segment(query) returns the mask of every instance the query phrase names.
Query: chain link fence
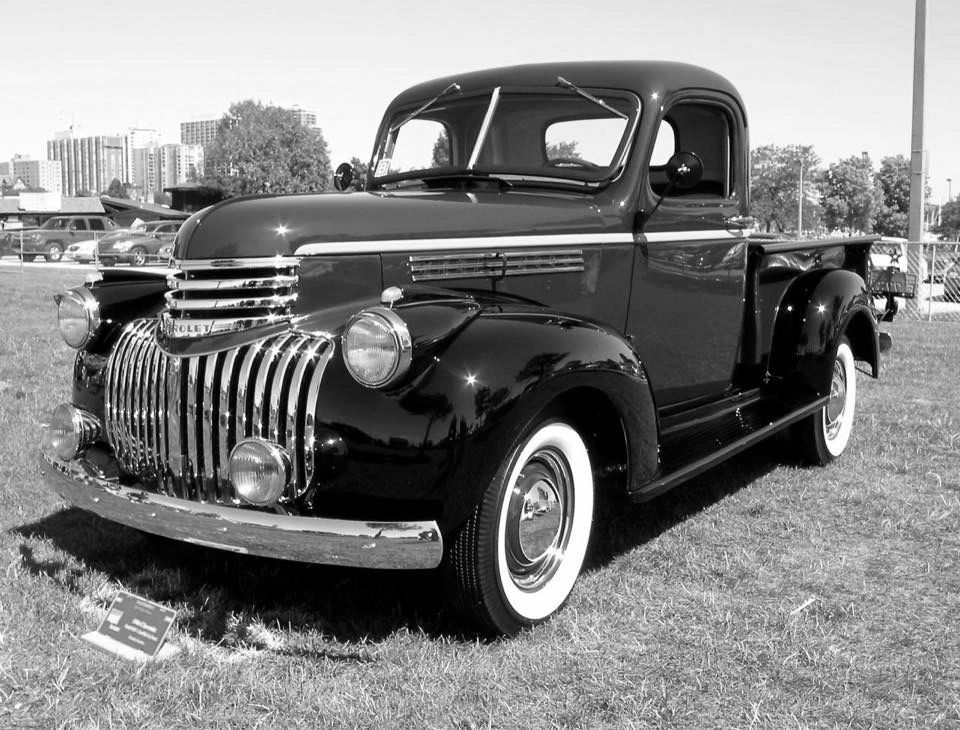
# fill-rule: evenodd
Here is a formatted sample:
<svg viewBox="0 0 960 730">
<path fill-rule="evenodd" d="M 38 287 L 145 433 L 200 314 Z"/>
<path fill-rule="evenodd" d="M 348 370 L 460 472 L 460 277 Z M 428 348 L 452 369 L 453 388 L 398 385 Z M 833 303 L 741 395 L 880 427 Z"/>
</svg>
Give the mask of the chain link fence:
<svg viewBox="0 0 960 730">
<path fill-rule="evenodd" d="M 960 242 L 947 241 L 920 243 L 886 239 L 871 248 L 872 264 L 875 269 L 893 269 L 904 274 L 908 289 L 913 289 L 913 296 L 897 297 L 899 310 L 896 316 L 898 320 L 930 321 L 949 321 L 960 322 Z"/>
</svg>

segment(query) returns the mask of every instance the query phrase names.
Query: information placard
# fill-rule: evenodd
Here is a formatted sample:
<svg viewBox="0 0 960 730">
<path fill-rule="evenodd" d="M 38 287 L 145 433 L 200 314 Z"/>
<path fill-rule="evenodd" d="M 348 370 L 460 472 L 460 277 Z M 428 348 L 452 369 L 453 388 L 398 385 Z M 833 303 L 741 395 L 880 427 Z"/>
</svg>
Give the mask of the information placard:
<svg viewBox="0 0 960 730">
<path fill-rule="evenodd" d="M 82 637 L 100 648 L 126 658 L 142 660 L 156 658 L 172 625 L 177 611 L 127 592 L 121 591 L 111 605 L 107 615 L 96 632 L 87 633 Z"/>
</svg>

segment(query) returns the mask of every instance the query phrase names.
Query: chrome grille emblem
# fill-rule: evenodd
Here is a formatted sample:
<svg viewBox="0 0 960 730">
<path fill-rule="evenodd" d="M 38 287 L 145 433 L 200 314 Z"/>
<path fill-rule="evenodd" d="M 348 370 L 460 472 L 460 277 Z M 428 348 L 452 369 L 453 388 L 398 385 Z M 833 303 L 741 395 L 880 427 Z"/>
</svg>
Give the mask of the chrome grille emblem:
<svg viewBox="0 0 960 730">
<path fill-rule="evenodd" d="M 197 338 L 215 334 L 239 331 L 287 320 L 298 295 L 299 259 L 295 257 L 276 256 L 264 258 L 188 260 L 175 262 L 176 271 L 167 277 L 169 291 L 165 294 L 166 308 L 160 319 L 161 334 L 170 338 Z"/>
</svg>

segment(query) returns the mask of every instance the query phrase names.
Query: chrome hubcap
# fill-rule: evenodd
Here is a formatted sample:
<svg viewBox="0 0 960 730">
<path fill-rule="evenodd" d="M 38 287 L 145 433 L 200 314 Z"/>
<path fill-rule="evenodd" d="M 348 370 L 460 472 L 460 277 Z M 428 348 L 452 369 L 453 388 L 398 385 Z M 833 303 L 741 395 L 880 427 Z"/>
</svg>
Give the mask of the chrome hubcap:
<svg viewBox="0 0 960 730">
<path fill-rule="evenodd" d="M 845 408 L 847 387 L 845 370 L 841 362 L 837 361 L 834 365 L 833 377 L 831 383 L 829 400 L 826 407 L 825 420 L 825 428 L 827 437 L 831 439 L 835 437 L 840 429 Z"/>
<path fill-rule="evenodd" d="M 571 527 L 573 482 L 569 467 L 562 455 L 550 448 L 533 453 L 510 490 L 506 529 L 507 566 L 512 580 L 519 588 L 534 590 L 549 580 L 562 562 Z"/>
</svg>

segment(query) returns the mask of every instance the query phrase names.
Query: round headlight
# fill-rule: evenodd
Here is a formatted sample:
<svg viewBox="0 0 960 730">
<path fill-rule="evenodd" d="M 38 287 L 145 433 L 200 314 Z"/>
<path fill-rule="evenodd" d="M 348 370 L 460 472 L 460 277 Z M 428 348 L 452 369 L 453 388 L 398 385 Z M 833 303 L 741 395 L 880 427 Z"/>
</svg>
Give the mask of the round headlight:
<svg viewBox="0 0 960 730">
<path fill-rule="evenodd" d="M 100 423 L 94 415 L 78 409 L 67 403 L 62 403 L 55 408 L 47 425 L 43 432 L 44 448 L 53 452 L 60 458 L 66 461 L 72 459 L 83 449 L 94 443 L 101 433 Z"/>
<path fill-rule="evenodd" d="M 405 374 L 411 365 L 412 343 L 409 331 L 405 323 L 393 310 L 382 307 L 375 307 L 360 312 L 349 321 L 343 335 L 342 345 L 343 357 L 348 371 L 361 384 L 368 387 L 382 387 L 395 382 Z"/>
<path fill-rule="evenodd" d="M 69 346 L 78 349 L 84 345 L 98 328 L 101 320 L 99 303 L 87 287 L 79 287 L 60 294 L 55 299 L 58 305 L 58 326 L 63 338 Z"/>
<path fill-rule="evenodd" d="M 288 483 L 290 474 L 290 459 L 286 451 L 277 444 L 257 438 L 246 438 L 236 444 L 230 454 L 228 466 L 229 476 L 240 498 L 253 505 L 264 506 L 274 504 L 279 499 Z"/>
</svg>

